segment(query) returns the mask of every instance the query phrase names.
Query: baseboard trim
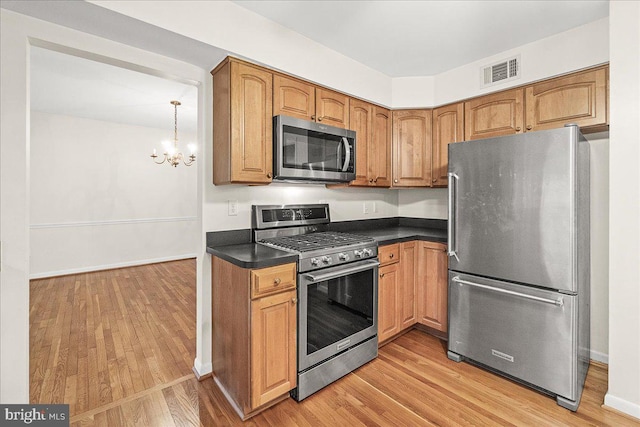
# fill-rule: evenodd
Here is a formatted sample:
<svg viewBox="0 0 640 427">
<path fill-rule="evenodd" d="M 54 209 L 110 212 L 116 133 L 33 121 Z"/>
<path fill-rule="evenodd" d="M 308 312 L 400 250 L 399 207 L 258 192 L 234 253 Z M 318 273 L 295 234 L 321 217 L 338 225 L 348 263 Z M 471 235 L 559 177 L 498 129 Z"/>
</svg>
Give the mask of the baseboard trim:
<svg viewBox="0 0 640 427">
<path fill-rule="evenodd" d="M 150 264 L 196 258 L 197 254 L 194 253 L 190 254 L 186 254 L 142 260 L 130 261 L 119 263 L 101 265 L 84 267 L 74 269 L 70 269 L 30 274 L 28 279 L 37 279 L 48 278 L 67 275 L 100 271 L 121 268 L 131 267 Z"/>
<path fill-rule="evenodd" d="M 607 365 L 609 364 L 609 358 L 608 354 L 603 353 L 592 350 L 590 352 L 590 359 L 597 362 Z"/>
<path fill-rule="evenodd" d="M 605 395 L 603 408 L 610 410 L 635 419 L 640 420 L 640 405 L 632 402 L 627 401 L 618 397 L 614 396 L 607 392 Z"/>
<path fill-rule="evenodd" d="M 198 371 L 194 365 L 192 368 L 192 370 L 195 376 L 198 381 L 202 381 L 212 377 L 212 372 L 211 372 L 201 375 Z"/>
</svg>

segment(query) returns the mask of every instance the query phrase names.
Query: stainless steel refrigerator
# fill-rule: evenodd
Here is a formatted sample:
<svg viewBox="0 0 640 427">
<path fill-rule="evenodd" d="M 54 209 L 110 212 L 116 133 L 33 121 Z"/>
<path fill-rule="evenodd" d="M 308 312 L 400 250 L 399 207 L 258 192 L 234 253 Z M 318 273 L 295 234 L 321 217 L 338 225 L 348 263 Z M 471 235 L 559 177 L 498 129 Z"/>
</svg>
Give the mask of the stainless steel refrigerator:
<svg viewBox="0 0 640 427">
<path fill-rule="evenodd" d="M 589 144 L 576 126 L 503 137 L 449 144 L 449 314 L 448 357 L 456 362 L 465 359 L 555 396 L 559 405 L 575 411 L 579 404 L 590 357 L 590 303 Z"/>
</svg>

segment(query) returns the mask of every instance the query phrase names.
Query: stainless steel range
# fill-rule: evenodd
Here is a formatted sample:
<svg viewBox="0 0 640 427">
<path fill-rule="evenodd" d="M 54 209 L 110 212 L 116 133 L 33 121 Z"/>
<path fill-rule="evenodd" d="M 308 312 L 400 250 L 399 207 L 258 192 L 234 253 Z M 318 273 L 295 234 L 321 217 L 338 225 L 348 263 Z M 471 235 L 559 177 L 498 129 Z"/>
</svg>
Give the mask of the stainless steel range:
<svg viewBox="0 0 640 427">
<path fill-rule="evenodd" d="M 257 243 L 298 254 L 298 318 L 297 322 L 298 372 L 297 388 L 290 393 L 298 402 L 376 357 L 378 345 L 377 334 L 377 306 L 378 278 L 377 243 L 374 239 L 356 234 L 328 231 L 330 221 L 329 206 L 325 204 L 302 205 L 252 206 L 254 239 Z"/>
</svg>

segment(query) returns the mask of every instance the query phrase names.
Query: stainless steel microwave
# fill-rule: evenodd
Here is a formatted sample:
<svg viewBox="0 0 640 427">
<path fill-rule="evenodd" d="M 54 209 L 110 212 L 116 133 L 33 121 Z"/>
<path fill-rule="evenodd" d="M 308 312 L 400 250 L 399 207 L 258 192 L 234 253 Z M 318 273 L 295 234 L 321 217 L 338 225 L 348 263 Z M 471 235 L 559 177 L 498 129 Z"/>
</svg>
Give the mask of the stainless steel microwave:
<svg viewBox="0 0 640 427">
<path fill-rule="evenodd" d="M 273 155 L 274 163 L 274 180 L 293 182 L 348 182 L 355 179 L 355 162 L 356 132 L 287 116 L 280 115 L 273 117 L 274 141 L 274 151 Z"/>
</svg>

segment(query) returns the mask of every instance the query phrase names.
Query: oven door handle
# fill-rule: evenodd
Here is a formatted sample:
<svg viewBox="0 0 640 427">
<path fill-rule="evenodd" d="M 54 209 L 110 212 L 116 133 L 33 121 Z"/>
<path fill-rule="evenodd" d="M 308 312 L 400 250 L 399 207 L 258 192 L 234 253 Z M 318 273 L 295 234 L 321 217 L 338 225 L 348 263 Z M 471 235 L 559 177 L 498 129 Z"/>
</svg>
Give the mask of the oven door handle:
<svg viewBox="0 0 640 427">
<path fill-rule="evenodd" d="M 314 283 L 332 279 L 359 272 L 374 268 L 379 266 L 381 264 L 376 260 L 368 260 L 359 265 L 350 267 L 346 267 L 330 273 L 316 275 L 308 273 L 301 275 L 306 279 Z"/>
</svg>

